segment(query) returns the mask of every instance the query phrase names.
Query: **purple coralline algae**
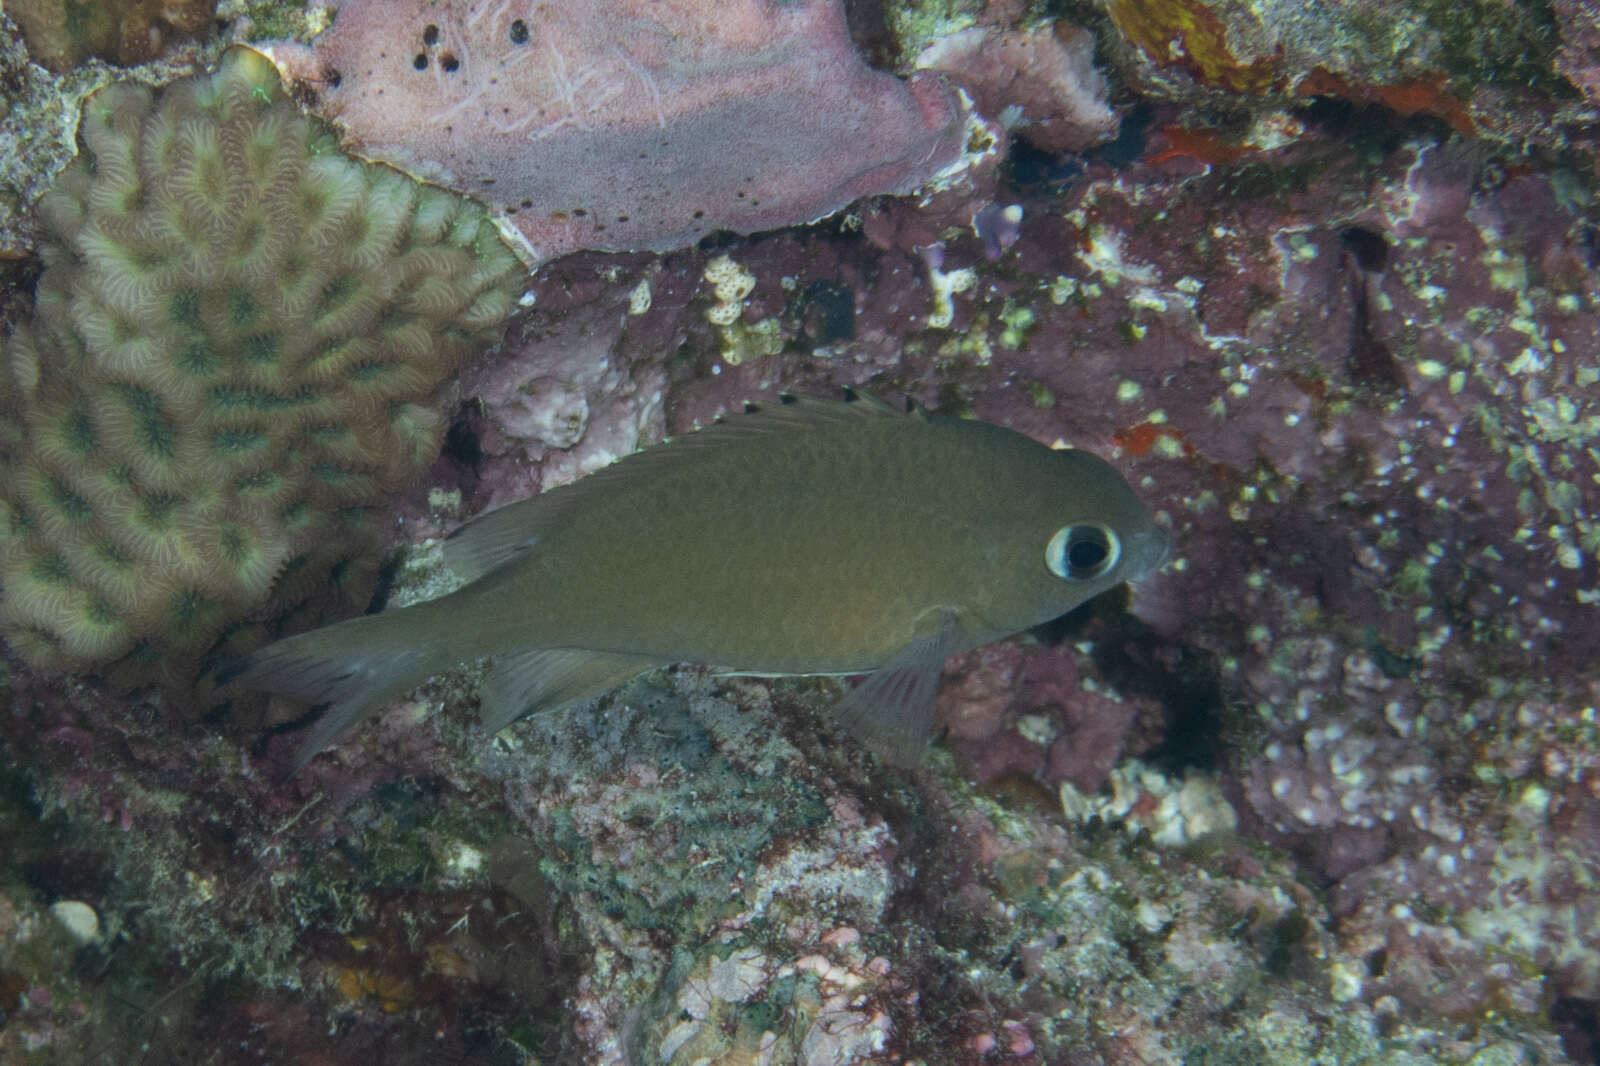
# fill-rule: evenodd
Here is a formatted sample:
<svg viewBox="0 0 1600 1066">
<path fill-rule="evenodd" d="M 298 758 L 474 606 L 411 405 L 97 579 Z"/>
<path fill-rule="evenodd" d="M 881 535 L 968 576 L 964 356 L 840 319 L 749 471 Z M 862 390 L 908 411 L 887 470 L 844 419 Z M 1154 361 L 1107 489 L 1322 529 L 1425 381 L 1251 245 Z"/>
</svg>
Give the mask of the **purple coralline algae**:
<svg viewBox="0 0 1600 1066">
<path fill-rule="evenodd" d="M 472 430 L 477 455 L 467 491 L 472 512 L 576 479 L 664 436 L 664 399 L 667 383 L 664 365 L 655 355 L 675 341 L 654 332 L 652 269 L 641 256 L 636 281 L 628 287 L 607 280 L 633 275 L 622 266 L 582 279 L 568 292 L 541 291 L 536 309 L 523 317 L 497 356 L 469 368 L 462 378 L 462 393 L 474 398 L 463 424 Z"/>
<path fill-rule="evenodd" d="M 1090 27 L 1126 119 L 1115 142 L 1068 156 L 1028 141 L 1062 100 L 1030 81 L 968 75 L 985 129 L 1011 129 L 1010 159 L 975 185 L 918 200 L 864 200 L 826 223 L 659 253 L 582 251 L 543 266 L 503 351 L 466 368 L 445 451 L 396 509 L 393 603 L 448 587 L 435 540 L 486 506 L 584 475 L 615 456 L 774 394 L 860 386 L 1106 454 L 1171 524 L 1176 555 L 1163 572 L 1021 639 L 951 659 L 940 696 L 946 740 L 914 774 L 889 772 L 827 722 L 838 681 L 725 677 L 679 668 L 644 677 L 585 711 L 530 719 L 487 742 L 470 727 L 476 672 L 435 679 L 284 783 L 297 736 L 172 721 L 157 708 L 15 668 L 0 726 L 0 1060 L 70 1064 L 113 1055 L 234 1063 L 1066 1064 L 1593 1064 L 1600 1055 L 1600 753 L 1599 308 L 1590 13 L 1581 5 L 1469 5 L 1478 21 L 1433 5 L 1108 4 Z M 1074 40 L 997 4 L 890 8 L 907 56 L 952 33 Z M 434 78 L 448 24 L 393 29 Z M 1332 80 L 1304 98 L 1290 79 L 1318 40 Z M 1154 52 L 1130 9 L 1183 30 Z M 1479 65 L 1445 66 L 1467 44 Z"/>
<path fill-rule="evenodd" d="M 1590 4 L 1569 0 L 1554 0 L 1551 7 L 1559 23 L 1562 43 L 1556 60 L 1556 68 L 1582 95 L 1591 107 L 1600 101 L 1600 55 L 1600 14 Z"/>
<path fill-rule="evenodd" d="M 976 26 L 940 38 L 917 57 L 919 67 L 943 71 L 972 92 L 979 113 L 1027 136 L 1035 146 L 1053 152 L 1080 151 L 1111 138 L 1118 127 L 1118 116 L 1106 101 L 1106 81 L 1093 62 L 1094 39 L 1087 31 L 1060 22 L 1044 23 L 1023 31 Z"/>
</svg>

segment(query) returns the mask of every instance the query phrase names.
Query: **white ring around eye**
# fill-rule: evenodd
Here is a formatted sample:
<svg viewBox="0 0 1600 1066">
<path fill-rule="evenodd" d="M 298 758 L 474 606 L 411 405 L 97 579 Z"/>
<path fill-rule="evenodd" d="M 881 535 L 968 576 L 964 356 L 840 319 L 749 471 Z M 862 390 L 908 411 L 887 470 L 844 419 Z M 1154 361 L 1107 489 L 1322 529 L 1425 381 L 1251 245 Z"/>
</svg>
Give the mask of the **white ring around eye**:
<svg viewBox="0 0 1600 1066">
<path fill-rule="evenodd" d="M 1056 576 L 1073 581 L 1091 580 L 1103 576 L 1116 566 L 1120 558 L 1121 550 L 1119 538 L 1112 529 L 1096 523 L 1080 523 L 1060 528 L 1051 538 L 1045 552 L 1047 566 Z M 1080 554 L 1092 554 L 1091 546 L 1100 548 L 1102 555 L 1091 564 L 1074 564 L 1072 556 L 1075 549 Z"/>
</svg>

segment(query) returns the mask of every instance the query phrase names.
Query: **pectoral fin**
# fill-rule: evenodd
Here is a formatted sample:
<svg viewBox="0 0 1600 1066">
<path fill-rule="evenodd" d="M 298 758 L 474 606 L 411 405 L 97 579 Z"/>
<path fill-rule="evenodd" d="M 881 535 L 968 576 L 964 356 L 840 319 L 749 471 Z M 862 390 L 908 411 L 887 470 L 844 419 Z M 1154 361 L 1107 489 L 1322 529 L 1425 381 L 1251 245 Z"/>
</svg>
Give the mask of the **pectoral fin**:
<svg viewBox="0 0 1600 1066">
<path fill-rule="evenodd" d="M 954 612 L 942 610 L 928 613 L 919 620 L 914 638 L 888 661 L 843 697 L 835 710 L 845 728 L 895 766 L 910 767 L 918 765 L 933 729 L 935 699 L 944 661 L 957 645 L 959 626 Z"/>
<path fill-rule="evenodd" d="M 480 719 L 488 733 L 496 733 L 526 713 L 573 706 L 596 697 L 661 664 L 652 658 L 566 648 L 530 650 L 497 658 L 481 689 Z"/>
</svg>

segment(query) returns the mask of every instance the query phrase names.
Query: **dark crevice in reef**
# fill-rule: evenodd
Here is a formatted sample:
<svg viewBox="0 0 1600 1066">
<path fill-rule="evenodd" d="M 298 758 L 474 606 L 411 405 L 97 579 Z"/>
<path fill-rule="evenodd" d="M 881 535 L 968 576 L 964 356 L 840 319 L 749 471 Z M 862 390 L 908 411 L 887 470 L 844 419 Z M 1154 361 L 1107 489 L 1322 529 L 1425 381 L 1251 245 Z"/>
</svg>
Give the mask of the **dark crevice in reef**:
<svg viewBox="0 0 1600 1066">
<path fill-rule="evenodd" d="M 1373 276 L 1386 270 L 1389 256 L 1389 243 L 1382 233 L 1364 227 L 1348 225 L 1338 233 L 1351 300 L 1352 318 L 1348 370 L 1355 385 L 1368 387 L 1383 395 L 1399 393 L 1405 387 L 1405 376 L 1391 347 L 1379 334 L 1373 320 L 1372 307 Z"/>
<path fill-rule="evenodd" d="M 855 48 L 870 65 L 880 69 L 893 70 L 900 57 L 900 45 L 889 25 L 885 3 L 881 0 L 845 0 L 845 12 L 848 31 Z"/>
<path fill-rule="evenodd" d="M 1573 1062 L 1582 1066 L 1600 1066 L 1600 1001 L 1571 997 L 1563 997 L 1555 1001 L 1550 1008 L 1550 1021 L 1561 1039 L 1564 1051 Z"/>
<path fill-rule="evenodd" d="M 1215 770 L 1222 762 L 1224 700 L 1216 661 L 1210 652 L 1164 638 L 1126 610 L 1127 592 L 1114 592 L 1099 597 L 1032 631 L 1036 638 L 1049 645 L 1086 640 L 1093 643 L 1091 656 L 1101 677 L 1119 693 L 1151 697 L 1162 706 L 1165 728 L 1161 742 L 1140 756 L 1169 774 L 1191 769 Z"/>
</svg>

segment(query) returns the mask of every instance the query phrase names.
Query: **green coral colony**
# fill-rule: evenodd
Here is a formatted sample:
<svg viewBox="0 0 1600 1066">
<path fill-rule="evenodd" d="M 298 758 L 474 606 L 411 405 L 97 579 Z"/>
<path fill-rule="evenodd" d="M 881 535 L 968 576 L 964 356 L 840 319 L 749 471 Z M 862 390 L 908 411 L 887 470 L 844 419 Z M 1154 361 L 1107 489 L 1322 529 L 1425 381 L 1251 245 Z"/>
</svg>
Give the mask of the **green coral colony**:
<svg viewBox="0 0 1600 1066">
<path fill-rule="evenodd" d="M 464 356 L 496 340 L 517 298 L 523 273 L 483 211 L 469 200 L 339 153 L 331 134 L 299 113 L 266 57 L 235 47 L 213 74 L 188 78 L 156 91 L 130 82 L 108 86 L 87 100 L 80 128 L 81 152 L 40 203 L 47 239 L 34 316 L 0 342 L 0 634 L 34 665 L 73 669 L 183 670 L 232 624 L 288 612 L 373 548 L 378 506 L 436 455 L 443 423 L 429 401 Z"/>
</svg>

